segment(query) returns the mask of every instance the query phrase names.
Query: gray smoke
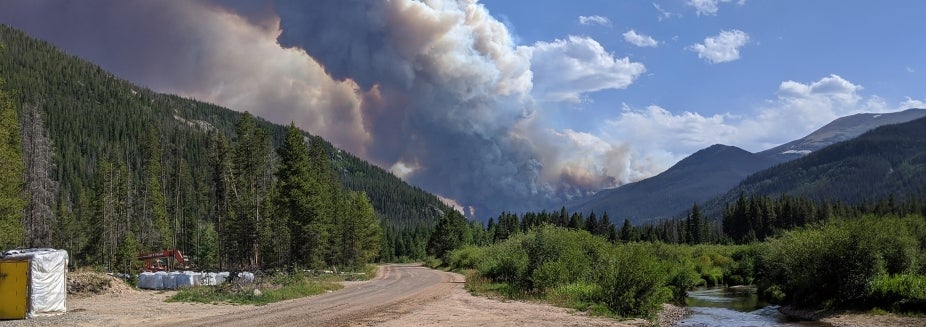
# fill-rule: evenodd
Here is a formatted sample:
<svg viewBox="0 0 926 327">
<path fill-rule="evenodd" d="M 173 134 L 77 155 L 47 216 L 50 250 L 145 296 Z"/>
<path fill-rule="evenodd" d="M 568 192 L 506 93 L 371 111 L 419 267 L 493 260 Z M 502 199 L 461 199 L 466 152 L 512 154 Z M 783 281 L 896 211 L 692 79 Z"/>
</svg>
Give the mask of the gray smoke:
<svg viewBox="0 0 926 327">
<path fill-rule="evenodd" d="M 527 46 L 515 44 L 507 28 L 475 0 L 385 1 L 347 0 L 299 1 L 92 1 L 69 2 L 41 1 L 0 2 L 0 22 L 10 24 L 100 65 L 122 77 L 158 90 L 180 94 L 250 112 L 279 123 L 294 121 L 299 126 L 390 170 L 416 185 L 475 210 L 477 217 L 484 218 L 504 210 L 531 210 L 561 203 L 566 198 L 618 185 L 654 172 L 651 166 L 642 167 L 627 144 L 608 144 L 591 134 L 546 128 L 541 101 L 578 101 L 583 92 L 626 87 L 645 70 L 642 64 L 615 58 L 590 37 L 575 37 Z"/>
</svg>

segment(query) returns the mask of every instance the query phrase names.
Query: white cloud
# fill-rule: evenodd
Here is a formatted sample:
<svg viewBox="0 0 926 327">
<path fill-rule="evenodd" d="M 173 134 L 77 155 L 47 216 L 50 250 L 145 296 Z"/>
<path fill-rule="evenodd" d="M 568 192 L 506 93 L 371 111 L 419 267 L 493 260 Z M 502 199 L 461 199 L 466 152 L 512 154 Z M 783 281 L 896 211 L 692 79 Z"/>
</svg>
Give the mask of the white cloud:
<svg viewBox="0 0 926 327">
<path fill-rule="evenodd" d="M 596 40 L 588 37 L 571 36 L 567 39 L 548 42 L 537 42 L 530 48 L 531 54 L 531 69 L 533 73 L 533 87 L 532 94 L 541 100 L 581 102 L 581 94 L 607 89 L 623 89 L 632 84 L 634 80 L 646 70 L 642 63 L 632 62 L 627 57 L 617 58 L 611 53 L 607 52 Z"/>
<path fill-rule="evenodd" d="M 922 109 L 926 109 L 926 104 L 923 100 L 913 99 L 909 97 L 906 97 L 906 100 L 901 102 L 899 108 L 906 109 L 913 108 Z"/>
<path fill-rule="evenodd" d="M 837 75 L 831 75 L 809 83 L 785 81 L 780 84 L 775 98 L 767 100 L 764 105 L 755 108 L 750 112 L 742 115 L 724 114 L 705 116 L 698 113 L 686 112 L 676 114 L 664 108 L 653 105 L 643 108 L 631 108 L 626 106 L 618 116 L 606 122 L 602 130 L 601 137 L 611 143 L 630 143 L 641 158 L 662 158 L 664 167 L 700 149 L 717 143 L 737 146 L 753 152 L 764 150 L 804 136 L 837 118 L 848 115 L 866 112 L 884 113 L 926 106 L 925 101 L 908 98 L 894 105 L 877 96 L 864 96 L 859 93 L 864 88 Z"/>
<path fill-rule="evenodd" d="M 676 115 L 664 108 L 654 105 L 641 109 L 632 109 L 626 106 L 617 118 L 607 121 L 607 130 L 617 134 L 612 136 L 626 141 L 641 149 L 657 149 L 676 155 L 684 155 L 698 149 L 730 139 L 734 139 L 737 132 L 736 128 L 727 124 L 728 116 L 721 115 L 703 116 L 699 113 L 685 112 Z"/>
<path fill-rule="evenodd" d="M 632 29 L 622 34 L 624 38 L 624 40 L 639 47 L 657 47 L 659 43 L 653 38 L 647 35 L 638 33 Z"/>
<path fill-rule="evenodd" d="M 669 19 L 673 17 L 681 17 L 681 15 L 679 14 L 673 13 L 668 11 L 664 9 L 658 4 L 654 2 L 652 4 L 654 8 L 658 11 L 660 15 L 658 17 L 657 15 L 657 20 L 661 22 L 661 21 Z"/>
<path fill-rule="evenodd" d="M 592 25 L 611 26 L 611 21 L 607 17 L 596 15 L 591 16 L 579 16 L 579 23 L 582 25 Z"/>
<path fill-rule="evenodd" d="M 691 45 L 688 49 L 698 53 L 699 58 L 704 59 L 713 64 L 734 61 L 740 59 L 740 53 L 739 48 L 744 46 L 749 42 L 750 38 L 748 34 L 742 31 L 734 29 L 729 31 L 725 30 L 721 31 L 718 35 L 705 38 L 704 43 Z"/>
<path fill-rule="evenodd" d="M 717 15 L 719 8 L 719 3 L 729 3 L 734 1 L 732 0 L 688 0 L 687 3 L 691 7 L 695 8 L 697 15 Z M 745 4 L 746 0 L 738 0 L 737 4 L 741 5 Z"/>
</svg>

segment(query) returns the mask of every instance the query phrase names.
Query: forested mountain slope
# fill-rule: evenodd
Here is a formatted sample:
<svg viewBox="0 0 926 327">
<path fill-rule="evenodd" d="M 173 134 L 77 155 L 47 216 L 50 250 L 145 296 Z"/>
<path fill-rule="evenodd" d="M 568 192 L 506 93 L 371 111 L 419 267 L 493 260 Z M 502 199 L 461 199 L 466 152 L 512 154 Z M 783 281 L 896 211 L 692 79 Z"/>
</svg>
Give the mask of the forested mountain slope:
<svg viewBox="0 0 926 327">
<path fill-rule="evenodd" d="M 739 185 L 712 203 L 731 203 L 742 193 L 749 195 L 772 195 L 785 194 L 819 200 L 841 201 L 851 203 L 869 200 L 881 200 L 893 196 L 898 200 L 923 198 L 926 194 L 926 117 L 905 123 L 879 127 L 851 140 L 834 144 L 803 157 L 754 174 L 748 177 Z"/>
<path fill-rule="evenodd" d="M 121 79 L 88 62 L 62 52 L 48 43 L 34 39 L 22 32 L 0 24 L 0 75 L 21 116 L 28 110 L 37 111 L 44 121 L 44 134 L 49 137 L 54 164 L 49 174 L 60 183 L 59 202 L 55 209 L 61 219 L 85 219 L 95 214 L 89 204 L 92 194 L 99 163 L 105 161 L 117 163 L 127 171 L 127 189 L 141 190 L 145 154 L 143 148 L 150 143 L 146 135 L 154 135 L 161 147 L 159 180 L 165 194 L 168 215 L 181 226 L 196 226 L 214 221 L 214 185 L 210 162 L 210 133 L 223 133 L 227 139 L 234 139 L 235 124 L 241 119 L 241 113 L 211 104 L 172 95 L 160 94 Z M 332 164 L 343 185 L 349 189 L 366 193 L 387 230 L 423 233 L 431 228 L 443 211 L 451 210 L 433 195 L 407 184 L 395 176 L 346 152 L 334 149 L 329 142 L 323 142 L 328 148 Z M 282 143 L 287 128 L 258 118 L 257 126 L 269 131 L 274 149 Z M 199 231 L 189 231 L 179 235 L 178 245 L 198 243 Z M 62 235 L 58 235 L 78 243 L 81 235 Z M 140 203 L 126 203 L 129 208 Z"/>
<path fill-rule="evenodd" d="M 734 187 L 748 175 L 772 165 L 772 160 L 732 146 L 714 145 L 701 150 L 682 160 L 664 172 L 650 178 L 611 189 L 602 190 L 590 198 L 566 207 L 572 212 L 576 211 L 585 213 L 596 212 L 600 214 L 606 212 L 619 220 L 628 219 L 635 224 L 645 223 L 660 218 L 668 218 L 690 208 L 693 204 L 705 201 Z"/>
</svg>

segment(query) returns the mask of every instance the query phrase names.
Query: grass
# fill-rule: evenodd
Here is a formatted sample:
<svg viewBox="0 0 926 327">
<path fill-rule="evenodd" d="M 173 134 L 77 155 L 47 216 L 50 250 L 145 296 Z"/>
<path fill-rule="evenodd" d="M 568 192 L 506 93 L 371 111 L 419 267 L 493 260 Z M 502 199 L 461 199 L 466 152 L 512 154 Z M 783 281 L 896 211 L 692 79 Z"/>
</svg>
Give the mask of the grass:
<svg viewBox="0 0 926 327">
<path fill-rule="evenodd" d="M 237 304 L 260 305 L 315 295 L 343 288 L 338 282 L 349 280 L 368 280 L 375 277 L 377 267 L 373 265 L 366 265 L 361 273 L 329 274 L 324 274 L 317 276 L 294 275 L 279 273 L 267 277 L 257 278 L 254 283 L 245 285 L 225 284 L 213 286 L 198 286 L 182 289 L 166 300 L 168 302 L 225 303 Z M 256 288 L 260 292 L 255 292 Z"/>
<path fill-rule="evenodd" d="M 229 284 L 213 286 L 198 286 L 181 289 L 174 295 L 167 299 L 167 302 L 226 303 L 260 305 L 320 294 L 328 291 L 341 289 L 343 286 L 334 282 L 314 280 L 307 277 L 300 278 L 296 278 L 283 284 L 265 284 L 261 287 L 235 287 Z M 255 288 L 261 291 L 258 293 L 254 292 Z"/>
</svg>

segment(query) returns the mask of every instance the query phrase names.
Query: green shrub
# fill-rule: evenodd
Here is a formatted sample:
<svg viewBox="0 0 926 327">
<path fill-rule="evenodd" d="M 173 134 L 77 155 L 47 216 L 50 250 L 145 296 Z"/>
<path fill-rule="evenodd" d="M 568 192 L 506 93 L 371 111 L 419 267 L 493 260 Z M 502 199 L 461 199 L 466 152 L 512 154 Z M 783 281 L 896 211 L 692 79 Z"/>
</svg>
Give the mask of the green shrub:
<svg viewBox="0 0 926 327">
<path fill-rule="evenodd" d="M 528 260 L 526 253 L 521 245 L 523 241 L 524 235 L 522 234 L 510 238 L 503 242 L 485 248 L 484 257 L 477 265 L 477 269 L 481 275 L 497 282 L 516 282 L 523 276 L 527 270 Z"/>
<path fill-rule="evenodd" d="M 465 246 L 465 247 L 455 250 L 449 254 L 447 263 L 451 270 L 473 269 L 477 268 L 479 262 L 484 255 L 482 249 L 474 246 Z"/>
<path fill-rule="evenodd" d="M 544 226 L 530 233 L 524 244 L 528 258 L 528 263 L 522 283 L 524 288 L 544 293 L 546 289 L 589 279 L 594 275 L 596 270 L 594 265 L 600 256 L 598 251 L 612 246 L 600 238 L 593 236 L 586 232 L 575 231 L 549 226 Z"/>
<path fill-rule="evenodd" d="M 785 300 L 800 306 L 860 307 L 866 305 L 872 283 L 877 276 L 887 273 L 915 272 L 916 262 L 922 250 L 918 248 L 917 240 L 906 227 L 916 219 L 907 218 L 903 219 L 886 217 L 866 217 L 858 220 L 836 222 L 785 233 L 781 238 L 770 241 L 766 252 L 757 268 L 762 273 L 757 277 L 760 290 L 774 287 L 782 293 Z"/>
<path fill-rule="evenodd" d="M 435 269 L 442 266 L 443 264 L 442 260 L 433 256 L 430 256 L 426 257 L 423 263 L 423 265 L 430 268 Z"/>
<path fill-rule="evenodd" d="M 661 308 L 661 304 L 671 299 L 671 291 L 666 285 L 668 278 L 666 270 L 662 263 L 639 246 L 623 246 L 614 250 L 605 260 L 602 267 L 602 273 L 598 283 L 601 287 L 602 294 L 601 299 L 614 313 L 627 317 L 652 317 Z"/>
<path fill-rule="evenodd" d="M 871 292 L 869 304 L 876 307 L 882 307 L 889 308 L 893 311 L 907 312 L 912 311 L 923 312 L 926 308 L 926 276 L 922 275 L 915 275 L 903 274 L 901 275 L 881 275 L 874 279 L 871 286 Z"/>
<path fill-rule="evenodd" d="M 545 298 L 554 304 L 580 310 L 586 310 L 596 303 L 601 293 L 601 288 L 598 284 L 587 282 L 578 282 L 574 283 L 559 285 L 548 290 Z"/>
<path fill-rule="evenodd" d="M 739 246 L 731 253 L 731 263 L 724 271 L 724 275 L 723 279 L 725 284 L 730 285 L 749 285 L 754 283 L 754 277 L 757 259 L 762 254 L 763 246 L 757 243 L 752 245 Z"/>
</svg>

